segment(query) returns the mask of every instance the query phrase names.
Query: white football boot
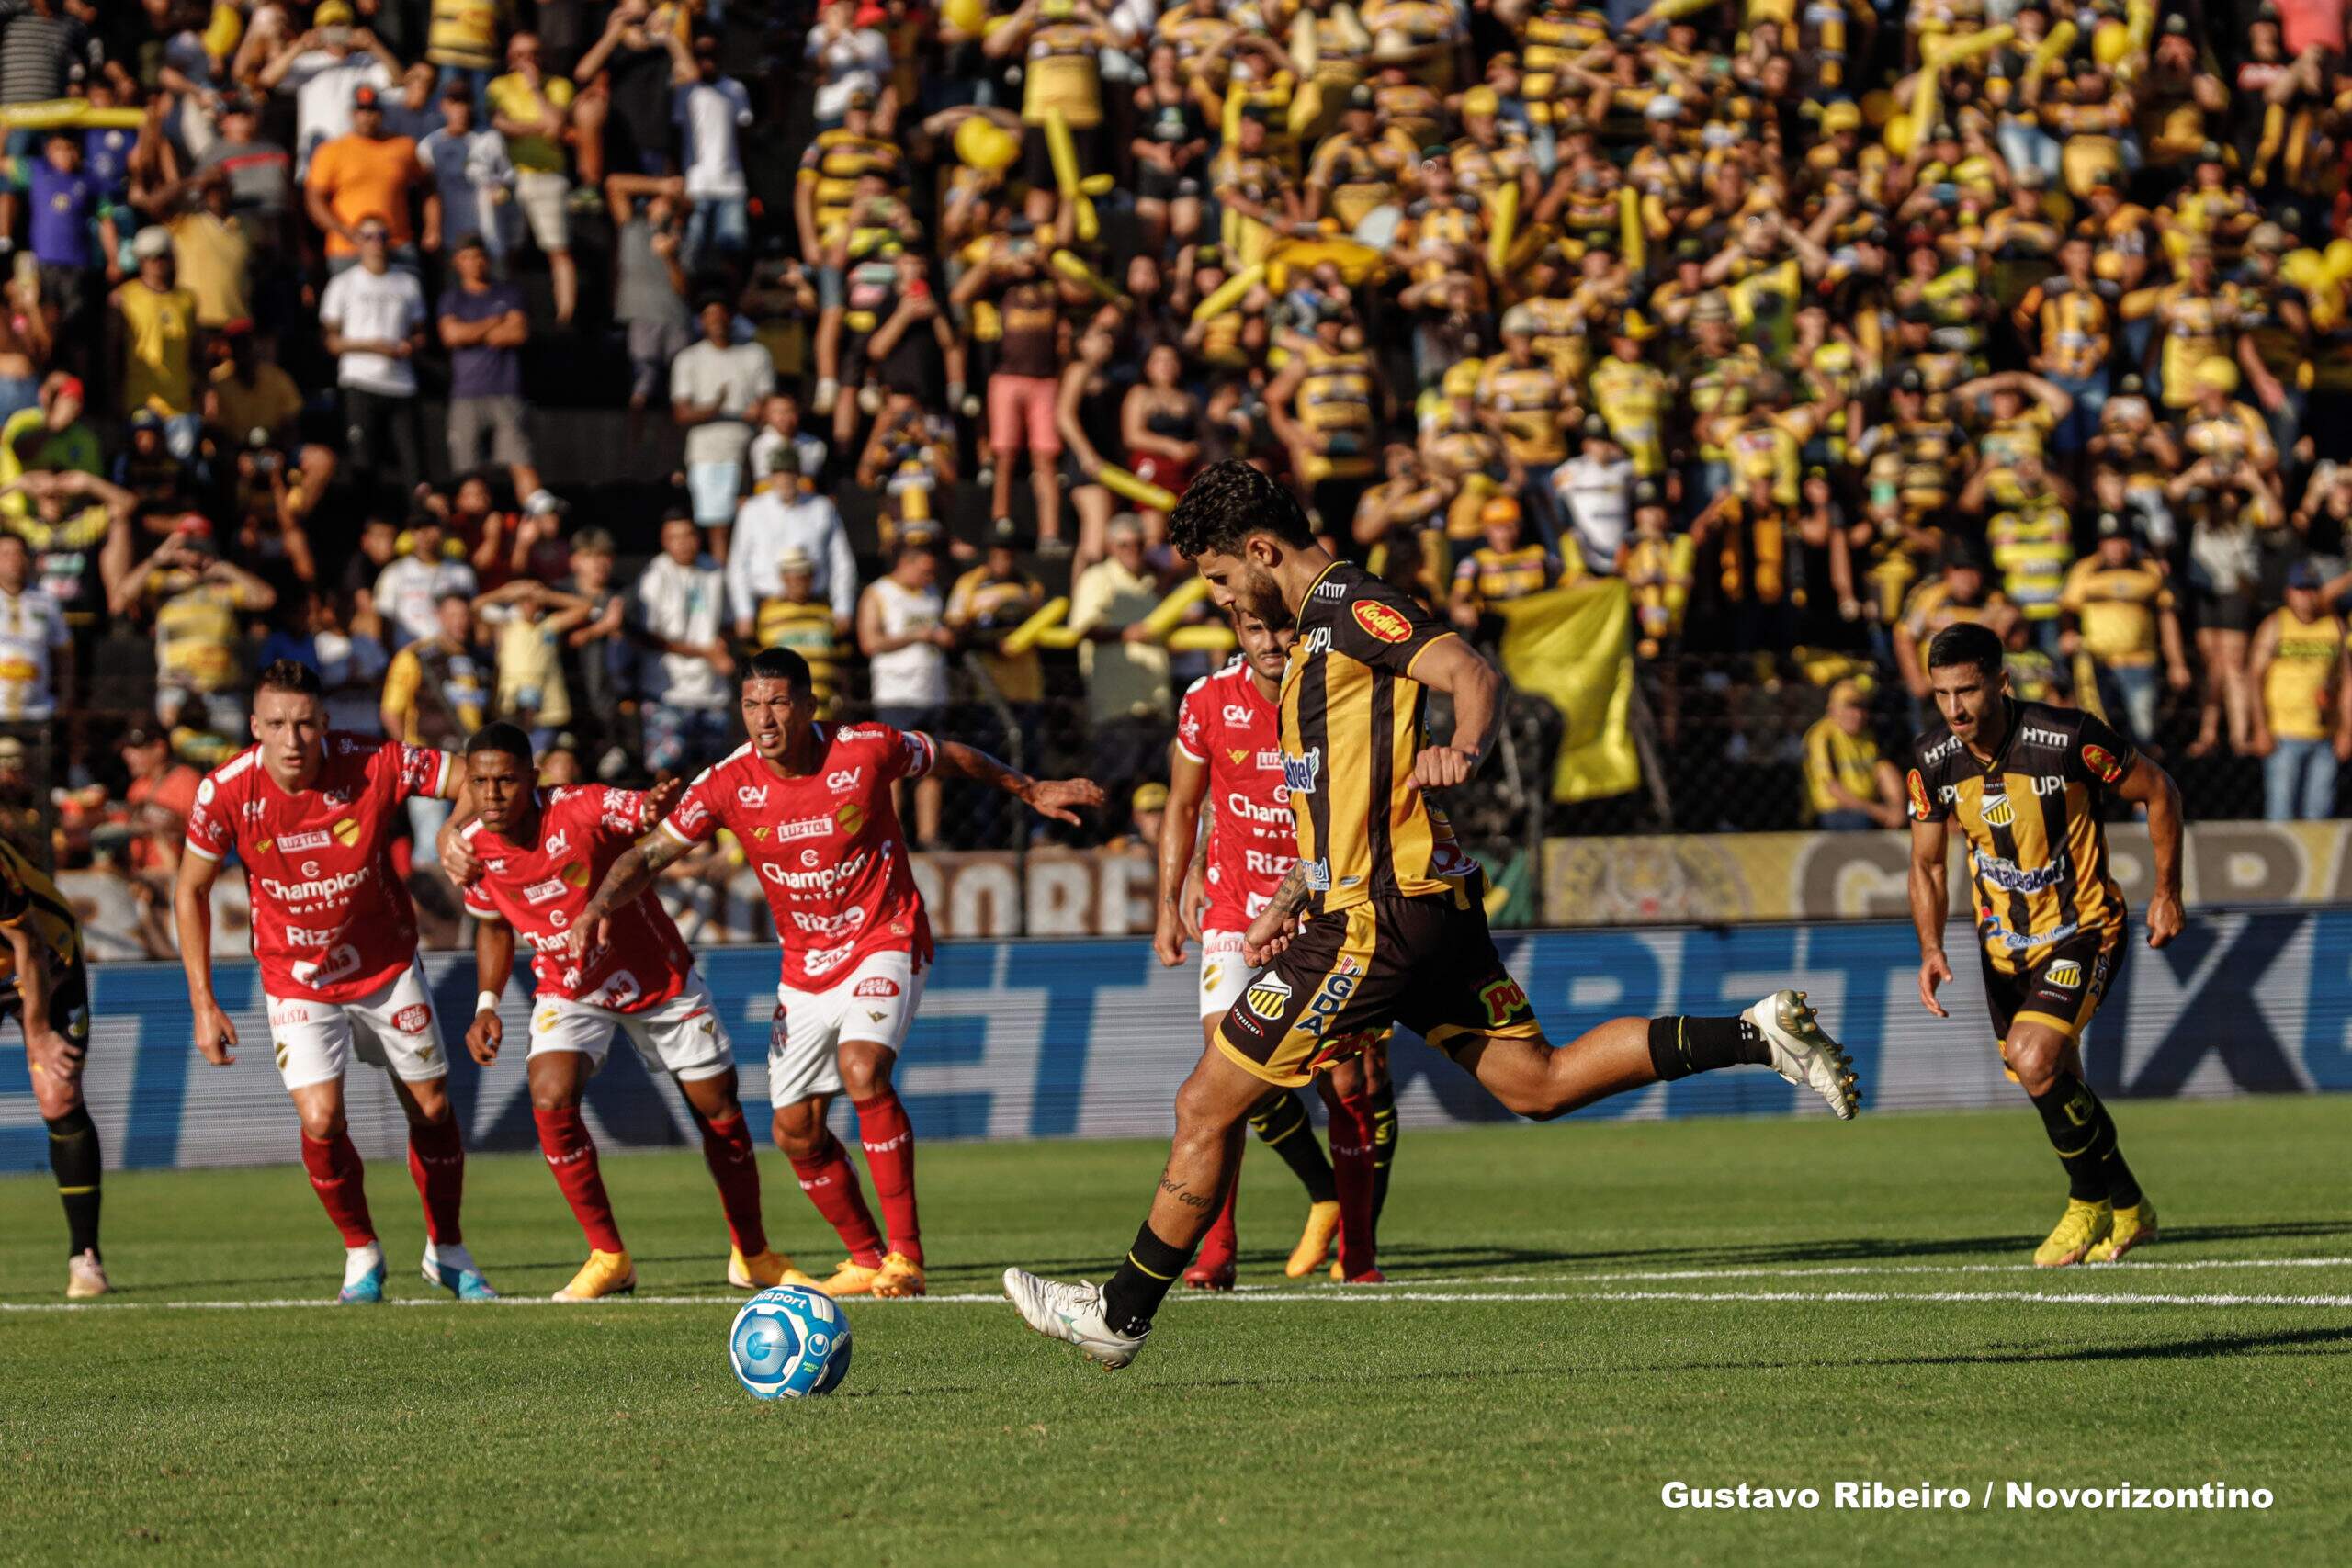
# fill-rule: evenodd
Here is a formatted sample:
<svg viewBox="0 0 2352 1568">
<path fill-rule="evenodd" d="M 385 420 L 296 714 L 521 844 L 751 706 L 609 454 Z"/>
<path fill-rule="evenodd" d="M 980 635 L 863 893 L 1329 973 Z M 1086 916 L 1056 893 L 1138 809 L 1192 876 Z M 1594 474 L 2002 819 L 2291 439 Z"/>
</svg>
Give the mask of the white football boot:
<svg viewBox="0 0 2352 1568">
<path fill-rule="evenodd" d="M 1860 1109 L 1860 1093 L 1850 1060 L 1841 1046 L 1820 1028 L 1815 1011 L 1807 1005 L 1804 992 L 1783 988 L 1748 1008 L 1741 1017 L 1757 1027 L 1768 1043 L 1773 1070 L 1792 1084 L 1814 1089 L 1839 1119 L 1851 1120 Z"/>
<path fill-rule="evenodd" d="M 1003 1290 L 1031 1328 L 1044 1336 L 1071 1343 L 1109 1371 L 1126 1367 L 1140 1348 L 1148 1333 L 1130 1337 L 1113 1330 L 1105 1319 L 1102 1289 L 1089 1282 L 1068 1283 L 1051 1280 L 1012 1267 L 1002 1277 Z"/>
</svg>

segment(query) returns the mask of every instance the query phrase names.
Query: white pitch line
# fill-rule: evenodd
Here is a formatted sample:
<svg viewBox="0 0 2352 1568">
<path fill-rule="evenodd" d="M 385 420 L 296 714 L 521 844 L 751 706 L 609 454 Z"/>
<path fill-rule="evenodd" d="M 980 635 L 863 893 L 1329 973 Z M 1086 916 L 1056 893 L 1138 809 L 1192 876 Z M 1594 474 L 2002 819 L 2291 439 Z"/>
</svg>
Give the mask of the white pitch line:
<svg viewBox="0 0 2352 1568">
<path fill-rule="evenodd" d="M 1942 1292 L 1765 1292 L 1437 1290 L 1410 1286 L 1368 1290 L 1361 1288 L 1189 1293 L 1170 1299 L 1186 1303 L 1382 1304 L 1401 1302 L 1453 1303 L 1607 1302 L 1883 1303 L 1899 1302 L 1950 1303 L 2009 1303 L 2114 1306 L 2352 1308 L 2352 1294 L 2147 1293 L 2125 1292 L 1946 1291 Z M 246 1301 L 209 1301 L 0 1303 L 0 1313 L 106 1312 L 146 1309 L 243 1311 L 340 1307 L 338 1303 L 318 1299 L 272 1299 Z M 608 1304 L 733 1306 L 724 1296 L 639 1296 L 612 1298 Z M 994 1292 L 964 1292 L 913 1298 L 890 1304 L 1003 1304 L 1005 1297 Z M 480 1305 L 577 1307 L 584 1304 L 515 1295 Z M 384 1303 L 400 1308 L 458 1305 L 422 1298 Z"/>
<path fill-rule="evenodd" d="M 1758 1266 L 1715 1269 L 1620 1271 L 1569 1275 L 1501 1275 L 1460 1277 L 1459 1282 L 1479 1284 L 1557 1284 L 1565 1282 L 1621 1282 L 1783 1278 L 1973 1274 L 2048 1275 L 2051 1271 L 2032 1264 L 1844 1265 L 1777 1268 Z M 2135 1257 L 2127 1266 L 2131 1270 L 2352 1267 L 2352 1256 L 2256 1259 L 2151 1259 Z M 1452 1280 L 1409 1280 L 1388 1282 L 1391 1287 L 1455 1282 Z M 1285 1287 L 1244 1285 L 1237 1288 L 1245 1293 Z"/>
</svg>

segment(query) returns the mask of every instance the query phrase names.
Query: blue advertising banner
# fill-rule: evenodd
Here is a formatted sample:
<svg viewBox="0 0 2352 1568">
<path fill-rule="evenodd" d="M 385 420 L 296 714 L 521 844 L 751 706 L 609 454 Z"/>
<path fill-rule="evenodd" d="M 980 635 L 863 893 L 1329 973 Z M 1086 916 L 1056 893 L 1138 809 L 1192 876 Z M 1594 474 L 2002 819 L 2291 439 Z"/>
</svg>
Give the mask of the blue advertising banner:
<svg viewBox="0 0 2352 1568">
<path fill-rule="evenodd" d="M 922 1137 L 995 1140 L 1164 1135 L 1173 1092 L 1201 1049 L 1194 968 L 1161 969 L 1142 940 L 945 942 L 931 974 L 899 1079 Z M 1555 1041 L 1616 1014 L 1733 1013 L 1782 984 L 1804 987 L 1855 1057 L 1871 1111 L 2010 1105 L 2019 1092 L 2003 1079 L 1963 929 L 1949 943 L 1961 976 L 1944 993 L 1950 1021 L 1927 1015 L 1917 998 L 1917 951 L 1907 922 L 1498 933 L 1502 951 Z M 2352 1089 L 2352 908 L 2199 914 L 2171 948 L 2150 953 L 2138 930 L 2116 986 L 2086 1038 L 2086 1060 L 2102 1095 L 2177 1097 Z M 184 980 L 176 964 L 108 964 L 93 968 L 94 1024 L 85 1089 L 112 1166 L 139 1168 L 279 1162 L 294 1157 L 296 1124 L 273 1065 L 254 968 L 224 963 L 215 987 L 245 1042 L 233 1066 L 214 1068 L 194 1054 Z M 535 1141 L 522 1063 L 528 1007 L 519 982 L 506 996 L 507 1055 L 485 1071 L 457 1048 L 476 992 L 470 954 L 432 953 L 424 961 L 452 1065 L 452 1089 L 475 1149 L 530 1149 Z M 773 947 L 708 950 L 701 961 L 734 1043 L 747 1109 L 764 1122 L 767 1040 L 777 965 Z M 608 1148 L 690 1144 L 692 1128 L 677 1093 L 619 1043 L 589 1093 L 589 1117 Z M 1770 1074 L 1742 1071 L 1702 1077 L 1615 1099 L 1582 1113 L 1600 1119 L 1827 1113 Z M 1422 1126 L 1507 1119 L 1464 1073 L 1401 1032 L 1391 1055 L 1404 1118 Z M 0 1172 L 46 1169 L 45 1136 L 13 1025 L 0 1052 Z M 359 1067 L 351 1077 L 351 1123 L 368 1157 L 397 1156 L 404 1136 L 383 1075 Z"/>
</svg>

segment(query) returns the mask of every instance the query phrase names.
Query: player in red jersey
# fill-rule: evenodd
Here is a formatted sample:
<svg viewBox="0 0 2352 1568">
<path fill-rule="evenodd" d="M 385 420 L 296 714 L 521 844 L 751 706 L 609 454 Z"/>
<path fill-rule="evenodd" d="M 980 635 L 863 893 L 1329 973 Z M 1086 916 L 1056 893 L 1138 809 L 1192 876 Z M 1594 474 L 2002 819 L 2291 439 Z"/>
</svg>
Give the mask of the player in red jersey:
<svg viewBox="0 0 2352 1568">
<path fill-rule="evenodd" d="M 446 1093 L 446 1065 L 421 964 L 413 907 L 389 853 L 393 829 L 409 798 L 459 796 L 463 772 L 449 753 L 328 729 L 320 677 L 302 665 L 282 660 L 261 672 L 250 727 L 257 743 L 212 773 L 199 785 L 175 886 L 175 924 L 195 1015 L 195 1045 L 216 1066 L 232 1064 L 239 1035 L 213 993 L 210 890 L 232 851 L 246 868 L 253 935 L 277 1066 L 300 1119 L 302 1162 L 347 1248 L 342 1302 L 381 1302 L 386 1270 L 365 1197 L 363 1164 L 346 1129 L 343 1079 L 353 1055 L 387 1070 L 410 1127 L 409 1161 L 427 1220 L 424 1277 L 467 1301 L 495 1297 L 461 1240 L 464 1145 Z"/>
<path fill-rule="evenodd" d="M 600 786 L 538 789 L 528 735 L 512 723 L 486 726 L 466 744 L 465 764 L 479 817 L 450 829 L 466 852 L 443 857 L 450 872 L 467 882 L 467 910 L 475 917 L 480 998 L 465 1043 L 478 1064 L 494 1063 L 503 1040 L 497 1006 L 512 971 L 517 931 L 529 944 L 537 981 L 526 1067 L 541 1149 L 591 1246 L 590 1258 L 554 1300 L 582 1301 L 633 1292 L 637 1277 L 602 1183 L 597 1150 L 580 1111 L 587 1080 L 603 1064 L 616 1030 L 627 1033 L 650 1068 L 673 1077 L 697 1125 L 731 1238 L 728 1281 L 741 1289 L 816 1282 L 767 1247 L 754 1146 L 736 1094 L 732 1045 L 670 914 L 650 892 L 621 908 L 609 921 L 609 937 L 576 962 L 567 953 L 571 929 L 605 871 L 675 803 L 680 787 L 674 781 L 646 793 Z"/>
<path fill-rule="evenodd" d="M 1283 777 L 1278 704 L 1288 638 L 1238 608 L 1233 617 L 1242 653 L 1235 663 L 1193 683 L 1182 701 L 1170 758 L 1170 793 L 1159 846 L 1160 894 L 1154 946 L 1164 966 L 1182 966 L 1186 935 L 1201 940 L 1200 1008 L 1205 1041 L 1257 972 L 1243 957 L 1243 932 L 1268 904 L 1295 858 L 1297 836 Z M 1296 1089 L 1272 1088 L 1250 1111 L 1250 1125 L 1298 1176 L 1311 1201 L 1306 1229 L 1284 1269 L 1297 1279 L 1321 1269 L 1339 1234 L 1338 1277 L 1359 1283 L 1379 1280 L 1374 1258 L 1374 1140 L 1367 1065 L 1383 1036 L 1367 1032 L 1317 1081 L 1330 1117 L 1332 1160 L 1326 1162 Z M 1229 1289 L 1236 1280 L 1238 1167 L 1216 1217 L 1183 1280 L 1192 1288 Z M 1204 808 L 1210 813 L 1207 832 L 1196 826 Z"/>
<path fill-rule="evenodd" d="M 798 653 L 771 647 L 741 666 L 741 709 L 751 741 L 696 778 L 660 829 L 617 859 L 574 926 L 573 956 L 606 939 L 602 928 L 647 889 L 661 870 L 724 828 L 734 836 L 766 890 L 783 953 L 768 1062 L 775 1136 L 816 1206 L 849 1247 L 850 1259 L 821 1287 L 830 1294 L 921 1295 L 924 1289 L 910 1124 L 890 1080 L 933 955 L 930 929 L 892 803 L 891 784 L 937 772 L 1001 788 L 1047 818 L 1076 823 L 1071 807 L 1100 806 L 1103 793 L 1090 780 L 1035 781 L 970 748 L 878 724 L 819 724 L 808 669 Z M 887 1252 L 842 1145 L 825 1125 L 830 1100 L 847 1089 L 888 1228 Z"/>
</svg>

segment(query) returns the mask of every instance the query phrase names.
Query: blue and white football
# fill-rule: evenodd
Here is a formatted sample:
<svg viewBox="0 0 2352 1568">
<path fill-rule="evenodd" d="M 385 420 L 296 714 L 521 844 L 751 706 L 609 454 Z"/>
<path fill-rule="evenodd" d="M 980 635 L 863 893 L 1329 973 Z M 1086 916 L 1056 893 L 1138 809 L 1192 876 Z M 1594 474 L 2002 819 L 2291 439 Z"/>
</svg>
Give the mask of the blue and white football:
<svg viewBox="0 0 2352 1568">
<path fill-rule="evenodd" d="M 729 1336 L 729 1357 L 734 1373 L 746 1391 L 762 1399 L 797 1398 L 831 1393 L 842 1382 L 851 1363 L 851 1325 L 832 1299 L 818 1290 L 789 1285 L 764 1289 L 751 1298 L 735 1315 Z"/>
</svg>

